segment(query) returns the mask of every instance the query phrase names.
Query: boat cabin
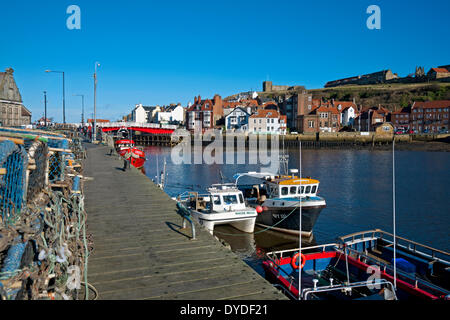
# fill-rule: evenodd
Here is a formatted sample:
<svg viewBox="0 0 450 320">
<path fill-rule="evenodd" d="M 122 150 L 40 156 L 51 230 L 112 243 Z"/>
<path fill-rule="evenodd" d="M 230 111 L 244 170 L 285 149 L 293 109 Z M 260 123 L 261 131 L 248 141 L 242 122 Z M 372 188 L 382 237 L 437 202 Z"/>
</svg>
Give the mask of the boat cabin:
<svg viewBox="0 0 450 320">
<path fill-rule="evenodd" d="M 316 196 L 318 189 L 319 185 L 319 181 L 314 179 L 308 178 L 300 178 L 296 176 L 276 176 L 272 179 L 273 178 L 266 179 L 266 192 L 268 198 L 282 198 L 303 197 L 310 196 L 308 197 Z"/>
<path fill-rule="evenodd" d="M 212 185 L 212 187 L 208 189 L 208 195 L 200 195 L 196 192 L 189 192 L 190 203 L 190 207 L 198 211 L 207 212 L 219 212 L 241 210 L 245 210 L 246 206 L 242 192 L 233 186 L 223 185 Z"/>
</svg>

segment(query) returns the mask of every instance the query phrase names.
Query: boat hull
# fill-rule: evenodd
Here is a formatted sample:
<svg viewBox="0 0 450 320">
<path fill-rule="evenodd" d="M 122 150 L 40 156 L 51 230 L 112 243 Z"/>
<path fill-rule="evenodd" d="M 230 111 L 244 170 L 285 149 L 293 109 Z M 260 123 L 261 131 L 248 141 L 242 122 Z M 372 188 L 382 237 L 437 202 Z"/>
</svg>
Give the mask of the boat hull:
<svg viewBox="0 0 450 320">
<path fill-rule="evenodd" d="M 263 210 L 258 216 L 255 223 L 263 227 L 270 227 L 274 230 L 295 235 L 300 235 L 300 223 L 299 204 L 298 200 L 291 201 L 285 200 L 271 200 L 266 201 L 262 204 Z M 319 199 L 308 201 L 302 201 L 301 218 L 302 216 L 301 222 L 302 226 L 301 231 L 302 236 L 311 236 L 313 229 L 322 210 L 326 207 L 325 199 L 317 197 Z"/>
<path fill-rule="evenodd" d="M 252 211 L 242 211 L 242 213 L 237 213 L 244 215 L 241 217 L 237 216 L 237 214 L 225 212 L 223 213 L 204 213 L 193 210 L 192 209 L 191 213 L 197 220 L 200 224 L 204 226 L 210 233 L 213 233 L 214 227 L 217 225 L 222 225 L 227 224 L 232 226 L 240 231 L 248 233 L 253 233 L 256 220 L 256 212 Z"/>
</svg>

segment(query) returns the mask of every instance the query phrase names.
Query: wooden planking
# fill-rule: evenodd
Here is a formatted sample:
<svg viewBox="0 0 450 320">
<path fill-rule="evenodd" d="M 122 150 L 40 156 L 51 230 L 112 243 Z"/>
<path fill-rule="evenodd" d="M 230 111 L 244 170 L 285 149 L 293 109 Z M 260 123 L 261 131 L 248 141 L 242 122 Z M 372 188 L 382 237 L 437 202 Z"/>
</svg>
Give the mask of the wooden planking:
<svg viewBox="0 0 450 320">
<path fill-rule="evenodd" d="M 264 279 L 233 253 L 217 241 L 213 236 L 196 224 L 197 240 L 190 240 L 191 232 L 190 227 L 180 230 L 182 219 L 176 212 L 176 203 L 166 194 L 156 187 L 151 180 L 133 168 L 124 173 L 121 169 L 123 162 L 114 157 L 108 157 L 109 147 L 88 145 L 84 175 L 95 178 L 91 181 L 84 182 L 85 205 L 88 216 L 88 231 L 93 234 L 94 250 L 89 258 L 88 281 L 96 287 L 101 299 L 235 299 L 249 297 L 249 299 L 287 299 Z"/>
</svg>

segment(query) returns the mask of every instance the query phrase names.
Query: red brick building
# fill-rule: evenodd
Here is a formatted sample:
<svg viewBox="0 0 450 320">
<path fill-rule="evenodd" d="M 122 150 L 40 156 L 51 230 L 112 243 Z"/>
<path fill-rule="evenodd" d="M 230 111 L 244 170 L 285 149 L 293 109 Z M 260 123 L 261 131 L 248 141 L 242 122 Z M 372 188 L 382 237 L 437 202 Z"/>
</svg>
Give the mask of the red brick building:
<svg viewBox="0 0 450 320">
<path fill-rule="evenodd" d="M 338 106 L 346 105 L 346 102 L 332 100 L 328 102 L 323 102 L 319 100 L 315 99 L 311 99 L 311 109 L 308 113 L 309 105 L 308 103 L 308 109 L 304 110 L 306 114 L 300 114 L 297 118 L 297 127 L 300 133 L 309 132 L 338 132 L 341 127 L 341 110 L 339 110 Z"/>
<path fill-rule="evenodd" d="M 390 116 L 390 121 L 394 127 L 395 131 L 403 129 L 405 130 L 409 130 L 410 128 L 410 108 L 404 108 L 400 110 L 392 112 Z"/>
<path fill-rule="evenodd" d="M 389 110 L 383 107 L 380 106 L 376 107 L 368 107 L 360 109 L 359 115 L 355 119 L 353 127 L 358 131 L 374 131 L 376 127 L 380 124 L 388 121 L 390 114 Z"/>
<path fill-rule="evenodd" d="M 449 130 L 450 104 L 450 100 L 437 100 L 439 101 L 418 102 L 414 102 L 411 108 L 410 121 L 410 128 L 419 133 L 425 132 L 436 133 Z"/>
<path fill-rule="evenodd" d="M 206 130 L 211 129 L 216 127 L 218 122 L 222 119 L 224 115 L 223 108 L 224 103 L 220 95 L 216 94 L 213 99 L 208 99 L 202 100 L 200 96 L 194 98 L 194 104 L 187 108 L 186 113 L 186 128 L 192 132 L 197 131 L 202 133 Z"/>
</svg>

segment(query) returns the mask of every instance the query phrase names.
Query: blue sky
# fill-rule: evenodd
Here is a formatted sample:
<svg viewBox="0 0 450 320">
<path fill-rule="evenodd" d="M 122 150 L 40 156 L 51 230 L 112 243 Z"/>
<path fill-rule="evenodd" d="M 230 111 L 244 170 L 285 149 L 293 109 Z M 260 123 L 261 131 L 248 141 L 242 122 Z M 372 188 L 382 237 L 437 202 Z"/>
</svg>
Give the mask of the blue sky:
<svg viewBox="0 0 450 320">
<path fill-rule="evenodd" d="M 212 97 L 216 92 L 224 97 L 237 92 L 262 89 L 262 81 L 269 79 L 275 84 L 304 85 L 309 89 L 320 88 L 329 80 L 377 71 L 388 68 L 402 76 L 412 73 L 416 65 L 431 67 L 450 63 L 449 19 L 450 1 L 415 1 L 344 0 L 340 1 L 267 1 L 263 0 L 191 1 L 102 1 L 1 1 L 0 6 L 0 71 L 12 66 L 25 104 L 33 113 L 33 120 L 43 115 L 43 90 L 48 92 L 48 113 L 58 121 L 62 121 L 62 87 L 60 74 L 45 74 L 45 69 L 62 70 L 66 75 L 66 122 L 80 121 L 81 100 L 72 94 L 85 94 L 86 117 L 93 113 L 93 75 L 95 61 L 99 61 L 98 81 L 97 118 L 116 119 L 128 113 L 135 104 L 155 105 L 180 102 L 185 106 L 196 95 Z M 74 4 L 81 8 L 81 30 L 70 30 L 66 28 L 67 7 Z M 381 30 L 368 30 L 366 8 L 373 3 L 381 8 Z"/>
</svg>

